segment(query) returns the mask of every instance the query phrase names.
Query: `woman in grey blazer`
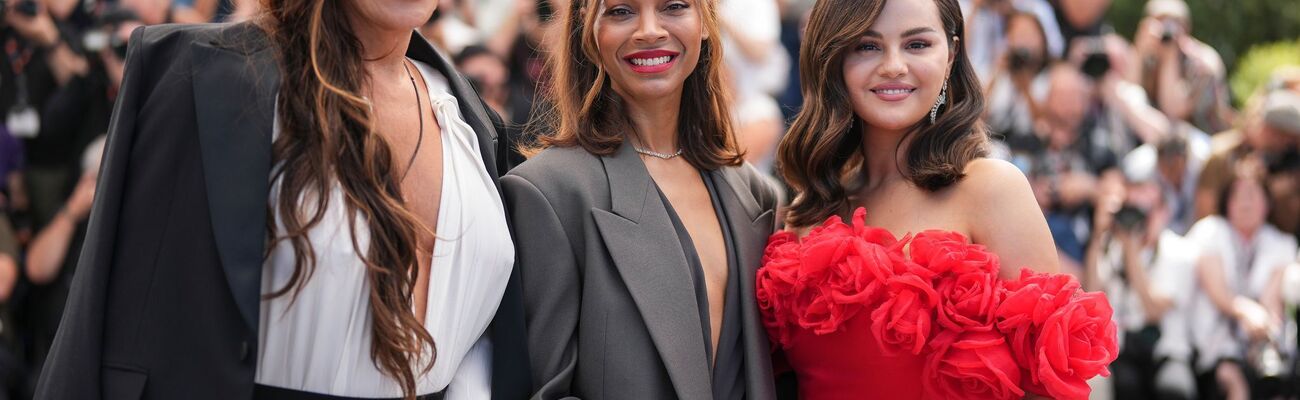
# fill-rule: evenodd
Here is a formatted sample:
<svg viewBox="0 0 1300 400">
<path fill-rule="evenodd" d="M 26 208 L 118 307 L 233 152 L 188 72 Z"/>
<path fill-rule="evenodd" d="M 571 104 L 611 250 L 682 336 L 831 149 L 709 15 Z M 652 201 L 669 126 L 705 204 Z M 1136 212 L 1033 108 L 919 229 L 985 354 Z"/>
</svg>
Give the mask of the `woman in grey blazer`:
<svg viewBox="0 0 1300 400">
<path fill-rule="evenodd" d="M 535 399 L 774 399 L 768 339 L 762 326 L 754 295 L 754 278 L 773 224 L 778 195 L 765 179 L 742 160 L 733 135 L 721 80 L 719 34 L 713 2 L 698 0 L 624 0 L 620 1 L 578 0 L 564 15 L 566 41 L 554 59 L 552 134 L 541 139 L 532 158 L 501 179 L 514 228 L 523 292 Z"/>
</svg>

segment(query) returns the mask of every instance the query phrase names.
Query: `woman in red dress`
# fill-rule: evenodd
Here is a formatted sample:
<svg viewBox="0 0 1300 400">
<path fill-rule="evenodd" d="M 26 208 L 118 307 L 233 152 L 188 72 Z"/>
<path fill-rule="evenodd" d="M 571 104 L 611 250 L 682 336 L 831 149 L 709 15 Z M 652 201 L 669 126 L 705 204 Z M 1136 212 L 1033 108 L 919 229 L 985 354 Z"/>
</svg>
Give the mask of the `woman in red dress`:
<svg viewBox="0 0 1300 400">
<path fill-rule="evenodd" d="M 956 0 L 820 0 L 812 10 L 799 63 L 806 103 L 778 150 L 782 174 L 797 193 L 786 218 L 787 230 L 773 236 L 757 281 L 757 295 L 771 339 L 797 378 L 802 399 L 871 398 L 1020 398 L 1038 395 L 1059 398 L 1087 398 L 1087 379 L 1105 372 L 1116 353 L 1111 308 L 1101 294 L 1081 292 L 1072 277 L 1057 274 L 1057 257 L 1047 225 L 1024 174 L 1007 162 L 985 158 L 987 135 L 979 119 L 984 107 L 979 82 L 963 49 L 963 18 Z"/>
</svg>

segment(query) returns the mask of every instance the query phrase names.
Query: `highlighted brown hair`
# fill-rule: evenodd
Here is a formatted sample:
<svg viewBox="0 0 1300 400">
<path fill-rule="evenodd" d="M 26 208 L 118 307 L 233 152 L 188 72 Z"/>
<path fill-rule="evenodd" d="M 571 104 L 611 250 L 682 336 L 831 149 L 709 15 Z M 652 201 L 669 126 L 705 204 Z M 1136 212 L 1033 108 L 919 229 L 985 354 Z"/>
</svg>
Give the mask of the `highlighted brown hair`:
<svg viewBox="0 0 1300 400">
<path fill-rule="evenodd" d="M 610 155 L 617 151 L 626 136 L 633 128 L 628 120 L 620 96 L 612 89 L 609 76 L 601 65 L 593 28 L 599 15 L 600 0 L 575 0 L 568 8 L 563 19 L 563 42 L 549 58 L 549 64 L 554 74 L 552 84 L 548 87 L 549 108 L 530 124 L 530 131 L 549 131 L 547 135 L 538 135 L 536 142 L 521 148 L 524 154 L 532 155 L 547 147 L 567 147 L 578 146 L 595 155 Z M 699 63 L 685 81 L 678 122 L 679 142 L 684 150 L 683 157 L 696 168 L 708 169 L 741 164 L 743 159 L 735 141 L 729 105 L 722 75 L 722 49 L 717 40 L 721 35 L 717 20 L 715 0 L 699 0 L 693 4 L 699 11 L 704 27 L 710 38 L 702 43 Z"/>
<path fill-rule="evenodd" d="M 412 300 L 418 265 L 417 234 L 427 229 L 404 204 L 388 143 L 375 131 L 366 101 L 358 93 L 367 77 L 363 67 L 362 47 L 349 24 L 345 1 L 307 0 L 262 0 L 265 14 L 259 22 L 275 47 L 281 81 L 277 110 L 280 134 L 273 144 L 273 162 L 280 167 L 271 178 L 280 180 L 280 196 L 274 207 L 286 232 L 277 237 L 274 219 L 268 219 L 268 233 L 273 243 L 287 240 L 292 246 L 295 258 L 293 272 L 288 284 L 268 296 L 273 297 L 297 293 L 311 276 L 317 259 L 306 234 L 321 221 L 330 202 L 329 193 L 336 185 L 341 189 L 355 253 L 361 255 L 366 268 L 373 333 L 370 354 L 378 369 L 398 382 L 406 399 L 416 398 L 416 377 L 431 368 L 436 356 L 421 360 L 424 346 L 434 347 L 433 339 L 413 313 Z M 367 229 L 370 238 L 369 247 L 364 249 L 357 240 L 358 229 Z M 362 228 L 352 224 L 359 216 L 367 222 Z"/>
<path fill-rule="evenodd" d="M 800 52 L 800 81 L 805 102 L 778 148 L 778 166 L 787 183 L 798 193 L 791 204 L 786 223 L 798 227 L 810 226 L 821 222 L 829 216 L 846 213 L 850 207 L 849 195 L 860 188 L 866 173 L 862 147 L 863 121 L 854 112 L 850 95 L 843 78 L 843 59 L 859 42 L 881 14 L 887 0 L 819 0 L 812 10 Z M 984 101 L 976 74 L 962 47 L 964 32 L 963 18 L 956 0 L 935 0 L 951 50 L 956 52 L 949 79 L 948 102 L 941 108 L 936 123 L 930 124 L 927 115 L 908 131 L 910 144 L 906 151 L 906 168 L 901 168 L 912 183 L 928 191 L 937 191 L 959 181 L 968 162 L 986 154 L 987 134 L 979 119 L 984 109 Z"/>
</svg>

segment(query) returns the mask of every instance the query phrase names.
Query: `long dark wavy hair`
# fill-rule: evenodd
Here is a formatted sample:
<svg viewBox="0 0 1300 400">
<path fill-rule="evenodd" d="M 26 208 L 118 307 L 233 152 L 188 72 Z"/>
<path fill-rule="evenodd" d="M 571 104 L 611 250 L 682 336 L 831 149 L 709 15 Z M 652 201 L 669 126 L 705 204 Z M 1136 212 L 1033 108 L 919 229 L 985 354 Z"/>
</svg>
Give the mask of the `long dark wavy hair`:
<svg viewBox="0 0 1300 400">
<path fill-rule="evenodd" d="M 863 121 L 854 112 L 850 95 L 843 78 L 843 60 L 876 21 L 888 0 L 819 0 L 811 11 L 800 53 L 800 81 L 805 102 L 779 146 L 777 155 L 780 172 L 797 194 L 791 204 L 786 223 L 799 228 L 822 222 L 828 216 L 846 213 L 850 207 L 849 195 L 865 184 L 866 166 L 863 150 Z M 912 141 L 906 150 L 906 168 L 901 168 L 910 182 L 928 191 L 936 191 L 949 186 L 963 178 L 966 163 L 986 154 L 987 133 L 979 119 L 984 109 L 984 100 L 977 76 L 962 46 L 965 41 L 963 20 L 957 0 L 933 0 L 937 4 L 944 30 L 951 50 L 956 52 L 949 79 L 948 100 L 932 125 L 926 116 L 911 128 L 902 142 Z"/>
<path fill-rule="evenodd" d="M 548 90 L 549 104 L 539 117 L 530 122 L 529 131 L 550 133 L 536 136 L 536 142 L 525 144 L 520 150 L 525 154 L 532 155 L 547 147 L 567 147 L 578 146 L 595 155 L 610 155 L 618 150 L 627 134 L 633 129 L 623 108 L 623 100 L 612 88 L 609 76 L 601 64 L 594 31 L 595 23 L 600 14 L 600 0 L 576 0 L 568 6 L 563 21 L 563 44 L 547 59 L 554 74 Z M 678 121 L 678 141 L 685 151 L 682 156 L 696 168 L 703 169 L 740 165 L 743 159 L 736 143 L 722 72 L 722 46 L 717 41 L 721 34 L 714 0 L 697 0 L 692 5 L 698 8 L 705 30 L 711 38 L 703 41 L 698 65 L 685 81 Z"/>
<path fill-rule="evenodd" d="M 278 110 L 280 134 L 273 144 L 273 162 L 279 166 L 272 179 L 280 180 L 280 195 L 271 215 L 278 215 L 285 232 L 277 235 L 274 221 L 268 218 L 268 234 L 273 244 L 287 240 L 292 246 L 296 261 L 289 283 L 268 296 L 296 295 L 311 277 L 317 261 L 307 233 L 321 221 L 330 205 L 330 190 L 336 185 L 341 189 L 351 231 L 366 229 L 371 239 L 364 249 L 353 234 L 352 245 L 357 254 L 362 254 L 370 290 L 369 296 L 373 336 L 370 352 L 376 367 L 399 383 L 406 398 L 415 398 L 416 377 L 430 369 L 437 354 L 422 361 L 423 347 L 435 348 L 433 339 L 413 313 L 412 300 L 418 265 L 417 235 L 429 230 L 404 204 L 388 143 L 375 131 L 367 101 L 357 93 L 368 78 L 363 68 L 363 50 L 350 25 L 346 0 L 261 0 L 265 13 L 258 22 L 275 48 L 281 76 Z M 357 217 L 364 218 L 365 226 L 355 226 Z"/>
</svg>

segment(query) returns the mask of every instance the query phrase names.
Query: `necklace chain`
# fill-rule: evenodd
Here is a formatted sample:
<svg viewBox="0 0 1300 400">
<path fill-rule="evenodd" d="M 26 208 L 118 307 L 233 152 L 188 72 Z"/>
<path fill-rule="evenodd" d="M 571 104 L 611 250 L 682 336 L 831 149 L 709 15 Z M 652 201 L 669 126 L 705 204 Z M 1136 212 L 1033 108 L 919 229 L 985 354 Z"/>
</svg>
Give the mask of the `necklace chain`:
<svg viewBox="0 0 1300 400">
<path fill-rule="evenodd" d="M 633 147 L 638 153 L 665 160 L 668 160 L 679 156 L 683 153 L 683 149 L 679 148 L 675 152 L 670 154 L 666 153 L 661 153 L 645 149 L 639 147 L 634 145 Z"/>
<path fill-rule="evenodd" d="M 417 83 L 416 82 L 408 64 L 408 60 L 403 58 L 403 66 L 412 85 L 416 98 L 417 114 L 419 123 L 419 127 L 417 141 L 415 148 L 406 167 L 398 182 L 403 182 L 413 167 L 419 152 L 424 136 L 423 108 Z M 370 97 L 362 97 L 366 102 L 369 112 L 372 117 L 375 115 L 373 103 Z"/>
<path fill-rule="evenodd" d="M 424 134 L 423 107 L 420 98 L 420 91 L 408 64 L 404 58 L 403 66 L 409 78 L 416 96 L 417 114 L 419 122 L 419 127 L 417 141 L 415 148 L 411 156 L 407 166 L 401 177 L 400 181 L 404 181 L 409 172 L 413 167 L 422 144 Z"/>
</svg>

